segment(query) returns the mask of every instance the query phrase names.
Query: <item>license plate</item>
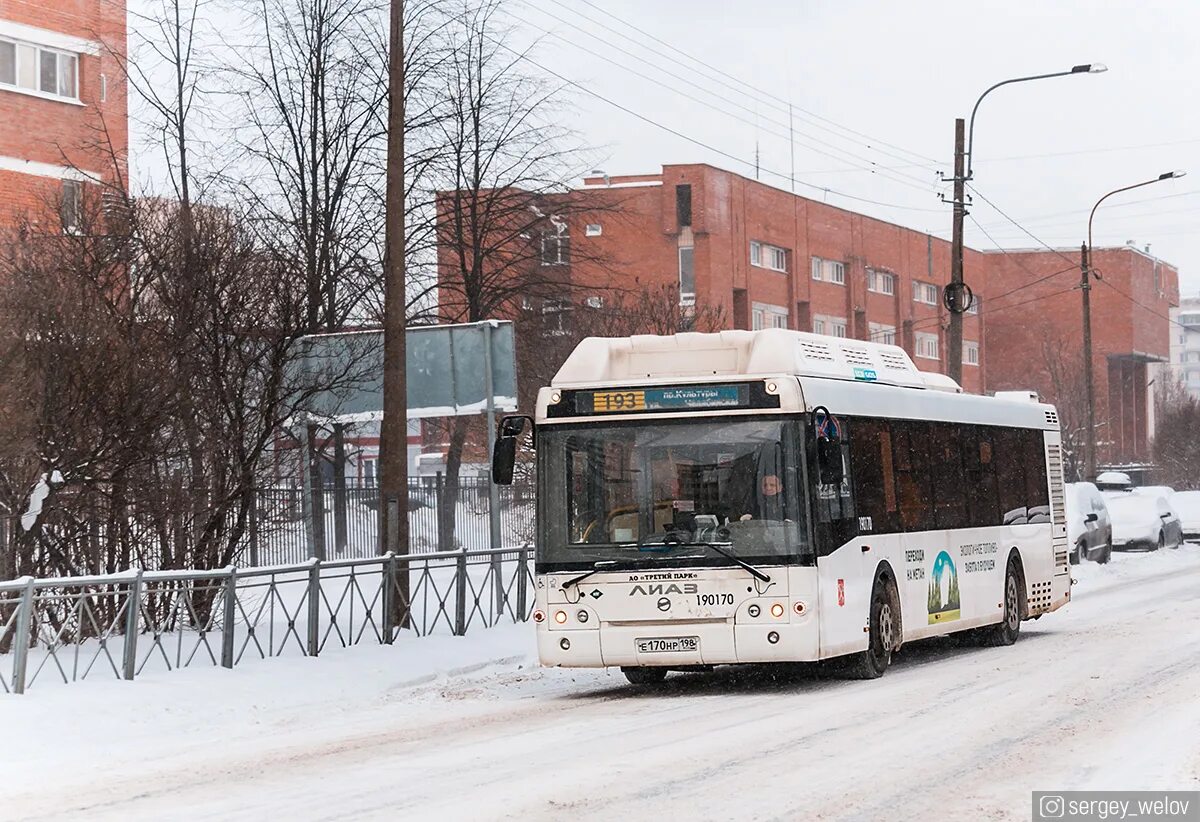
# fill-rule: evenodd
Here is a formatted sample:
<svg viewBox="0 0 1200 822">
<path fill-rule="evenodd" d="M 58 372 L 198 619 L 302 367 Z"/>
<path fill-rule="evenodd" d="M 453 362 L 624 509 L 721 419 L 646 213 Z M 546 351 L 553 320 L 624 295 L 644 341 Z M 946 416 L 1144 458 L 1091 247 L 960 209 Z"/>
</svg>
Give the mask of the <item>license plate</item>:
<svg viewBox="0 0 1200 822">
<path fill-rule="evenodd" d="M 635 640 L 638 653 L 665 653 L 696 652 L 698 648 L 699 638 L 695 636 L 685 637 L 639 638 Z"/>
</svg>

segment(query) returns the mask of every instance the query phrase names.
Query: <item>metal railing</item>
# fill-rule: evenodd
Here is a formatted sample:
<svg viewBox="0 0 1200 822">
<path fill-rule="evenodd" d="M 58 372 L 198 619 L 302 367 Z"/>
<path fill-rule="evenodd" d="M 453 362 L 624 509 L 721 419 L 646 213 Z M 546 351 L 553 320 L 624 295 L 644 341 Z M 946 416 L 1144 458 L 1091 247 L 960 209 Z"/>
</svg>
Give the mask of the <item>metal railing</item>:
<svg viewBox="0 0 1200 822">
<path fill-rule="evenodd" d="M 146 672 L 202 665 L 233 667 L 247 661 L 289 655 L 318 656 L 327 646 L 347 647 L 369 641 L 389 645 L 399 637 L 443 633 L 461 635 L 473 627 L 490 627 L 505 621 L 526 621 L 533 603 L 529 548 L 511 549 L 394 555 L 246 569 L 233 567 L 214 571 L 135 571 L 105 576 L 36 579 L 28 577 L 0 584 L 0 692 L 19 693 L 44 682 L 66 683 L 101 677 L 130 680 Z"/>
</svg>

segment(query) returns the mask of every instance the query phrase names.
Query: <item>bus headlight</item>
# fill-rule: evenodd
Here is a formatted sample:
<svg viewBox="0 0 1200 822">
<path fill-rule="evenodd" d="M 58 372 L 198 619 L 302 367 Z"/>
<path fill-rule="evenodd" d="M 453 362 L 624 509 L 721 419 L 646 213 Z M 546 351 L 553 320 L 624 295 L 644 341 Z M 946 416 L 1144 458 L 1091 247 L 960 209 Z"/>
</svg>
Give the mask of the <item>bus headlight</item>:
<svg viewBox="0 0 1200 822">
<path fill-rule="evenodd" d="M 773 603 L 770 609 L 771 615 L 775 618 L 780 618 L 784 615 L 785 609 L 783 605 L 779 603 Z"/>
<path fill-rule="evenodd" d="M 566 623 L 567 619 L 567 615 L 565 611 L 560 610 L 555 613 L 554 618 L 556 622 L 561 625 Z"/>
<path fill-rule="evenodd" d="M 560 641 L 559 645 L 561 649 L 565 651 L 570 649 L 570 640 L 564 636 Z"/>
<path fill-rule="evenodd" d="M 794 612 L 798 615 L 803 615 L 807 609 L 806 604 L 802 601 L 798 601 L 793 604 L 793 608 Z"/>
<path fill-rule="evenodd" d="M 776 631 L 772 631 L 768 633 L 767 638 L 768 643 L 773 645 L 778 643 L 780 638 L 778 633 Z"/>
<path fill-rule="evenodd" d="M 581 623 L 587 623 L 589 620 L 589 613 L 585 610 L 582 609 L 577 612 L 577 620 Z"/>
<path fill-rule="evenodd" d="M 757 618 L 761 614 L 761 609 L 759 605 L 755 604 L 750 604 L 747 609 L 748 615 L 753 618 Z"/>
<path fill-rule="evenodd" d="M 544 622 L 546 618 L 546 613 L 539 609 L 533 611 L 532 617 L 534 622 L 539 624 Z"/>
</svg>

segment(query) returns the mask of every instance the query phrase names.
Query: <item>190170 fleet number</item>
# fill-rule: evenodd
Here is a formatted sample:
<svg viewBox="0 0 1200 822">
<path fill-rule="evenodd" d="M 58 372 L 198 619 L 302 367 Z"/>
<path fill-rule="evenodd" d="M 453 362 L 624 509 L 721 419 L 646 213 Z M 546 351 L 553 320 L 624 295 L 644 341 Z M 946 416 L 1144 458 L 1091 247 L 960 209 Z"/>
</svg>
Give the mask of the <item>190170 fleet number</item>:
<svg viewBox="0 0 1200 822">
<path fill-rule="evenodd" d="M 732 606 L 734 603 L 734 595 L 731 593 L 702 593 L 697 595 L 697 603 L 701 606 L 720 606 L 727 605 Z"/>
</svg>

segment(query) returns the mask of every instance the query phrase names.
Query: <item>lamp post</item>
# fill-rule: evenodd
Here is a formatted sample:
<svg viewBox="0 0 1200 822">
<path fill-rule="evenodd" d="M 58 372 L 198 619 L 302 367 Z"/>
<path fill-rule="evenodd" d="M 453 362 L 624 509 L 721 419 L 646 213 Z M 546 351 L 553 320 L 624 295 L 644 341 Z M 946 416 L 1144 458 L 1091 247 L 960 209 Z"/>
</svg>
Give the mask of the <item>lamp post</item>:
<svg viewBox="0 0 1200 822">
<path fill-rule="evenodd" d="M 964 121 L 959 117 L 955 122 L 955 143 L 951 275 L 951 282 L 943 292 L 943 302 L 950 314 L 947 367 L 948 375 L 961 385 L 962 377 L 962 314 L 971 306 L 963 282 L 963 222 L 965 215 L 965 182 L 973 178 L 973 139 L 976 114 L 983 99 L 1000 87 L 1017 83 L 1080 74 L 1096 74 L 1108 70 L 1104 63 L 1078 64 L 1069 70 L 1007 79 L 995 84 L 984 91 L 976 101 L 972 111 L 964 150 Z"/>
<path fill-rule="evenodd" d="M 1090 282 L 1093 272 L 1090 265 L 1093 219 L 1098 208 L 1107 199 L 1113 195 L 1170 179 L 1175 179 L 1185 176 L 1186 172 L 1177 170 L 1163 173 L 1154 178 L 1113 190 L 1102 196 L 1091 209 L 1088 222 L 1087 242 L 1081 246 L 1081 283 L 1083 318 L 1083 361 L 1086 392 L 1085 479 L 1092 480 L 1096 474 L 1095 406 L 1090 307 Z"/>
</svg>

